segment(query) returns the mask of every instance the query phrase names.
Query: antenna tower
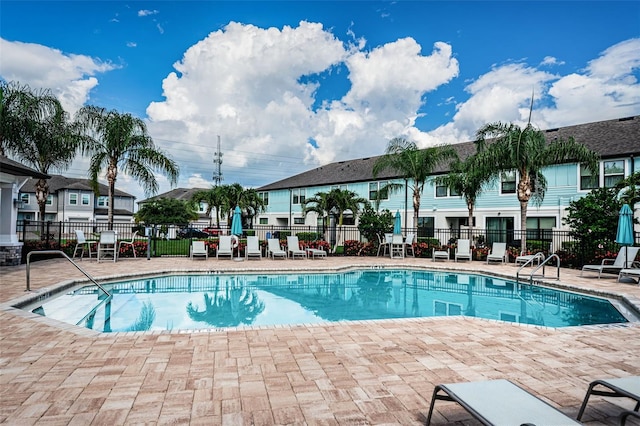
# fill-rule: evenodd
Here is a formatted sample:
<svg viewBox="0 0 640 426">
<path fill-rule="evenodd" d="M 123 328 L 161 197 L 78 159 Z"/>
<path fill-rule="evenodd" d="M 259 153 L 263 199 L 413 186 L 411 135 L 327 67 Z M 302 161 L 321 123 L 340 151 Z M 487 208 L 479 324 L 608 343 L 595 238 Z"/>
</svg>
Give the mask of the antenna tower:
<svg viewBox="0 0 640 426">
<path fill-rule="evenodd" d="M 221 167 L 222 163 L 222 159 L 223 153 L 221 152 L 220 137 L 218 134 L 217 139 L 217 149 L 214 155 L 213 161 L 214 165 L 214 171 L 213 176 L 214 186 L 219 186 L 223 179 L 222 169 Z"/>
</svg>

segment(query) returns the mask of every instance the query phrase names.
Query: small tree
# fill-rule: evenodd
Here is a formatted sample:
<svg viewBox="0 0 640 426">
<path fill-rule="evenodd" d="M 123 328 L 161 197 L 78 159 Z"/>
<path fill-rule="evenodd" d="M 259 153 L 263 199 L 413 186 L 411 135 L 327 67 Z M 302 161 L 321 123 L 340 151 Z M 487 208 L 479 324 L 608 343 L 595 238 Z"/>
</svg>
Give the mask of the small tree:
<svg viewBox="0 0 640 426">
<path fill-rule="evenodd" d="M 143 204 L 134 216 L 136 223 L 144 223 L 148 225 L 153 225 L 186 224 L 198 218 L 197 208 L 193 202 L 169 198 L 161 198 Z"/>
<path fill-rule="evenodd" d="M 365 206 L 359 218 L 358 224 L 358 228 L 362 236 L 363 236 L 369 241 L 376 241 L 376 236 L 383 233 L 392 232 L 394 220 L 394 216 L 388 209 L 378 212 L 368 202 Z"/>
</svg>

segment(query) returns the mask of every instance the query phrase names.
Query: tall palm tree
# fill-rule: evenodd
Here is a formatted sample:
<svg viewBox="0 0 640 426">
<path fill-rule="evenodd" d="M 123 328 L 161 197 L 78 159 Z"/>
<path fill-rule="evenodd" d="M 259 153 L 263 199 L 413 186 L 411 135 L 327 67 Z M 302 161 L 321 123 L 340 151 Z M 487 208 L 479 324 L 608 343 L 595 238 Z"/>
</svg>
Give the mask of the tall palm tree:
<svg viewBox="0 0 640 426">
<path fill-rule="evenodd" d="M 413 225 L 417 226 L 422 195 L 425 185 L 436 166 L 442 162 L 457 158 L 457 153 L 451 146 L 447 145 L 419 149 L 415 143 L 402 138 L 394 138 L 388 144 L 385 154 L 376 161 L 373 168 L 373 175 L 375 179 L 382 171 L 390 169 L 395 171 L 406 180 L 407 184 L 412 191 L 413 211 Z M 383 190 L 391 192 L 396 192 L 405 186 L 391 183 Z"/>
<path fill-rule="evenodd" d="M 232 219 L 234 210 L 236 206 L 240 206 L 242 200 L 242 196 L 244 189 L 241 184 L 237 183 L 232 184 L 220 186 L 223 198 L 222 199 L 221 212 L 226 212 L 227 222 L 228 226 L 231 227 Z"/>
<path fill-rule="evenodd" d="M 77 121 L 83 125 L 90 138 L 82 145 L 83 153 L 91 155 L 89 174 L 94 191 L 98 193 L 98 175 L 106 168 L 109 201 L 108 210 L 108 219 L 109 229 L 113 228 L 113 216 L 115 184 L 120 170 L 130 175 L 140 183 L 147 194 L 155 194 L 158 190 L 158 184 L 153 172 L 158 171 L 167 175 L 172 185 L 176 185 L 179 172 L 177 164 L 153 144 L 152 138 L 147 134 L 146 124 L 142 119 L 135 117 L 128 113 L 122 114 L 114 110 L 108 111 L 103 108 L 92 106 L 85 106 L 77 112 Z"/>
<path fill-rule="evenodd" d="M 252 188 L 244 190 L 241 196 L 240 207 L 244 211 L 246 216 L 249 220 L 250 227 L 253 228 L 253 219 L 259 214 L 266 210 L 266 205 L 263 199 L 258 195 L 258 191 Z"/>
<path fill-rule="evenodd" d="M 491 175 L 481 169 L 475 164 L 476 160 L 476 155 L 468 156 L 464 161 L 456 160 L 452 162 L 449 173 L 443 176 L 439 176 L 435 180 L 436 183 L 447 187 L 464 198 L 468 209 L 468 222 L 470 238 L 472 238 L 474 225 L 473 218 L 474 209 L 476 201 L 484 188 L 491 180 Z"/>
<path fill-rule="evenodd" d="M 70 166 L 76 155 L 77 149 L 83 139 L 77 125 L 69 121 L 69 116 L 64 110 L 59 101 L 48 91 L 32 91 L 26 86 L 21 86 L 13 84 L 2 84 L 2 138 L 3 152 L 11 153 L 16 159 L 46 175 L 53 169 L 60 170 L 65 170 Z M 44 223 L 47 199 L 49 194 L 49 187 L 46 179 L 39 179 L 36 183 L 36 198 L 39 208 L 39 215 L 41 222 L 41 237 L 44 237 Z"/>
<path fill-rule="evenodd" d="M 528 203 L 531 199 L 536 203 L 541 203 L 544 198 L 547 186 L 547 182 L 542 172 L 545 167 L 569 160 L 585 164 L 594 175 L 598 173 L 599 156 L 572 138 L 567 140 L 559 139 L 547 143 L 543 132 L 535 128 L 529 122 L 524 129 L 516 125 L 498 122 L 483 126 L 477 133 L 475 142 L 477 149 L 477 166 L 482 172 L 497 178 L 506 171 L 518 171 L 517 195 L 520 205 L 520 226 L 522 233 L 522 241 L 521 250 L 526 252 L 526 224 Z"/>
<path fill-rule="evenodd" d="M 18 82 L 8 82 L 0 79 L 0 154 L 5 156 L 19 152 L 22 145 L 32 143 L 25 140 L 35 129 L 50 116 L 55 114 L 57 110 L 61 108 L 59 101 L 49 90 L 33 90 L 27 85 L 22 85 Z"/>
</svg>

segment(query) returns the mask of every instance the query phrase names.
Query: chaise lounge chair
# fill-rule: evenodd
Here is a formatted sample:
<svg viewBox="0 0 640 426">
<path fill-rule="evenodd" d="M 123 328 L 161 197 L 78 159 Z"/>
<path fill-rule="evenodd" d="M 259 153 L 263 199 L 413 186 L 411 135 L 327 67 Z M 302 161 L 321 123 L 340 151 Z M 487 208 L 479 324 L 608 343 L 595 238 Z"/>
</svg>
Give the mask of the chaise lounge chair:
<svg viewBox="0 0 640 426">
<path fill-rule="evenodd" d="M 287 248 L 288 252 L 293 259 L 297 258 L 295 257 L 307 258 L 307 251 L 300 249 L 298 237 L 296 236 L 287 236 Z"/>
<path fill-rule="evenodd" d="M 484 425 L 521 425 L 530 424 L 550 426 L 567 426 L 580 424 L 547 403 L 508 380 L 501 379 L 497 380 L 448 384 L 442 384 L 435 387 L 427 419 L 425 424 L 430 426 L 435 400 L 455 401 L 459 404 Z"/>
<path fill-rule="evenodd" d="M 268 255 L 270 255 L 274 260 L 277 256 L 278 257 L 285 259 L 287 258 L 287 252 L 282 249 L 280 245 L 279 239 L 275 238 L 269 238 L 268 241 Z"/>
<path fill-rule="evenodd" d="M 262 253 L 259 246 L 259 240 L 257 236 L 247 236 L 247 239 L 245 251 L 245 256 L 247 260 L 251 258 L 256 258 L 260 261 L 262 257 Z"/>
<path fill-rule="evenodd" d="M 633 268 L 634 261 L 640 247 L 621 247 L 620 250 L 615 259 L 603 259 L 600 265 L 585 265 L 582 267 L 581 276 L 585 271 L 598 272 L 598 278 L 600 278 L 602 273 L 619 274 L 622 269 L 626 269 Z"/>
<path fill-rule="evenodd" d="M 221 256 L 229 256 L 231 259 L 233 256 L 232 239 L 232 235 L 224 235 L 219 237 L 219 241 L 218 246 L 216 253 L 216 258 L 219 258 Z"/>
<path fill-rule="evenodd" d="M 470 246 L 470 239 L 457 239 L 457 245 L 455 251 L 455 263 L 460 259 L 466 259 L 470 261 L 472 260 L 472 254 Z"/>
<path fill-rule="evenodd" d="M 197 257 L 204 257 L 205 260 L 209 259 L 208 258 L 208 250 L 206 246 L 204 241 L 192 241 L 191 247 L 190 250 L 190 256 L 191 260 L 192 260 Z"/>
<path fill-rule="evenodd" d="M 591 382 L 589 386 L 581 407 L 577 416 L 577 420 L 580 420 L 585 410 L 591 395 L 596 395 L 610 397 L 623 397 L 630 398 L 636 401 L 636 404 L 634 410 L 637 413 L 640 408 L 640 375 L 620 378 L 602 379 Z M 606 388 L 606 390 L 599 390 L 595 389 L 597 386 Z"/>
<path fill-rule="evenodd" d="M 500 242 L 494 242 L 491 250 L 487 256 L 487 265 L 491 261 L 497 261 L 502 263 L 506 263 L 507 258 L 506 247 L 506 243 Z"/>
<path fill-rule="evenodd" d="M 626 278 L 637 279 L 637 281 L 640 285 L 640 268 L 630 268 L 626 269 L 622 269 L 619 274 L 618 277 L 618 282 L 622 282 L 621 281 L 622 278 Z"/>
</svg>

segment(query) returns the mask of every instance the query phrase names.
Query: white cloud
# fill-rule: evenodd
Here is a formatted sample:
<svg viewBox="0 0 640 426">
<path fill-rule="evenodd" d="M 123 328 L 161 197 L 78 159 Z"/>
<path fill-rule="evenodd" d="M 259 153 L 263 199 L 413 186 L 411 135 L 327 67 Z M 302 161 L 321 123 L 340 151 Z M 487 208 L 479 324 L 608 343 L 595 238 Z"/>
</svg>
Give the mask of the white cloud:
<svg viewBox="0 0 640 426">
<path fill-rule="evenodd" d="M 137 47 L 137 43 L 135 42 L 127 42 L 126 45 L 128 47 L 133 48 Z"/>
<path fill-rule="evenodd" d="M 154 15 L 159 13 L 159 11 L 157 10 L 139 10 L 138 12 L 138 16 L 141 17 L 149 16 Z"/>
<path fill-rule="evenodd" d="M 49 88 L 60 100 L 66 111 L 73 115 L 88 99 L 90 91 L 98 84 L 97 74 L 104 73 L 117 68 L 113 64 L 104 62 L 85 55 L 71 54 L 66 54 L 59 50 L 37 44 L 10 41 L 0 38 L 0 51 L 2 51 L 2 61 L 0 61 L 0 74 L 6 81 L 18 81 L 22 84 L 26 84 L 35 89 Z"/>
</svg>

